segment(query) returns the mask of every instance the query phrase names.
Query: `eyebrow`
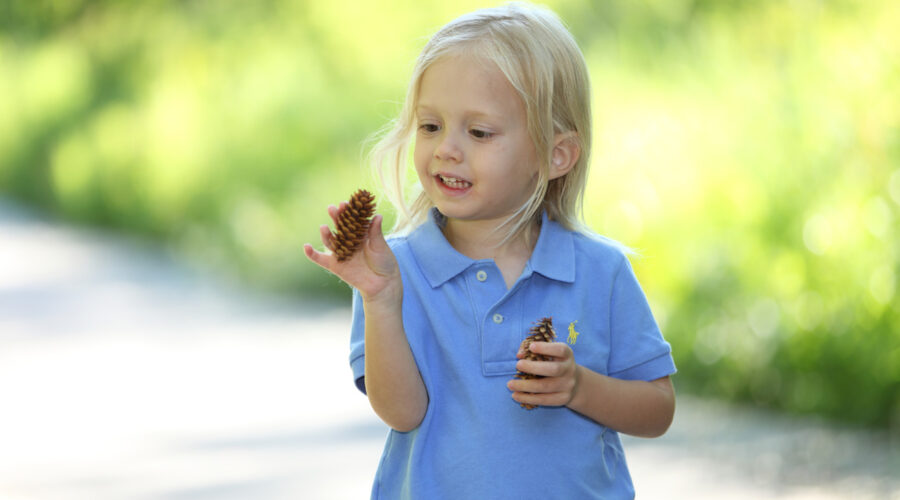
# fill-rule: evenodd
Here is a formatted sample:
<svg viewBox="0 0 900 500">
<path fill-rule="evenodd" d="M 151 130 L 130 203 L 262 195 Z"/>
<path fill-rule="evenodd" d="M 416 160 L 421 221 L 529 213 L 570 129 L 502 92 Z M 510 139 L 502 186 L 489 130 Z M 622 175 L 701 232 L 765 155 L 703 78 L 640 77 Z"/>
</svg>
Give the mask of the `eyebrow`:
<svg viewBox="0 0 900 500">
<path fill-rule="evenodd" d="M 497 119 L 501 118 L 501 114 L 491 114 L 483 111 L 473 110 L 467 110 L 462 114 L 469 116 L 482 117 L 492 119 Z M 429 111 L 434 112 L 435 108 L 427 104 L 417 104 L 415 110 L 416 112 L 423 111 Z"/>
</svg>

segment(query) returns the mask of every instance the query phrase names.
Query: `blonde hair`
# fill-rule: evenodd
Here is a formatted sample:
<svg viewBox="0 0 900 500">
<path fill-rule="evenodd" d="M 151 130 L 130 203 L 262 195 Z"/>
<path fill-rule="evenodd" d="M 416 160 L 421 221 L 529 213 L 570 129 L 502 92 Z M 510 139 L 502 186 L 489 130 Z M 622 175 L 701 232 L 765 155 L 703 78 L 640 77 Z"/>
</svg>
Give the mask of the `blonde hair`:
<svg viewBox="0 0 900 500">
<path fill-rule="evenodd" d="M 393 233 L 406 233 L 424 221 L 433 204 L 421 190 L 409 206 L 406 202 L 404 184 L 409 151 L 416 129 L 415 109 L 418 98 L 419 85 L 425 71 L 439 58 L 452 54 L 467 53 L 496 64 L 525 103 L 527 127 L 539 159 L 538 179 L 531 197 L 504 225 L 508 226 L 506 240 L 524 230 L 546 210 L 550 219 L 571 230 L 589 232 L 582 221 L 582 206 L 590 154 L 591 120 L 589 80 L 584 58 L 573 37 L 558 17 L 548 9 L 521 3 L 511 3 L 503 6 L 478 10 L 460 17 L 446 25 L 431 37 L 416 60 L 404 104 L 398 117 L 388 124 L 369 156 L 387 196 L 398 211 Z M 571 132 L 581 152 L 573 168 L 564 176 L 549 181 L 550 162 L 556 134 Z"/>
</svg>

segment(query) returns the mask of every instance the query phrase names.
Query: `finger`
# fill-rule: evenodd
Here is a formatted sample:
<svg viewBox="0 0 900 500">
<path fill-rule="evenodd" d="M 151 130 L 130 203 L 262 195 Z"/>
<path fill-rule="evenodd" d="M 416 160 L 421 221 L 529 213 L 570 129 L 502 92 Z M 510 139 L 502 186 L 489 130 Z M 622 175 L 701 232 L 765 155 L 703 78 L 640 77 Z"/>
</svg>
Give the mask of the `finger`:
<svg viewBox="0 0 900 500">
<path fill-rule="evenodd" d="M 329 205 L 328 209 L 328 213 L 336 227 L 340 213 L 349 205 L 346 201 L 342 202 L 340 202 L 338 206 L 333 205 Z"/>
<path fill-rule="evenodd" d="M 564 406 L 567 402 L 567 395 L 560 393 L 550 393 L 540 394 L 520 392 L 513 392 L 512 397 L 516 402 L 537 406 Z"/>
<path fill-rule="evenodd" d="M 306 243 L 304 246 L 304 252 L 307 258 L 316 264 L 325 269 L 331 271 L 331 263 L 329 259 L 334 259 L 330 255 L 322 252 L 316 251 L 310 244 Z"/>
<path fill-rule="evenodd" d="M 560 392 L 561 388 L 557 382 L 557 380 L 552 378 L 542 378 L 540 379 L 513 379 L 507 382 L 507 388 L 513 392 L 534 393 L 549 393 Z"/>
<path fill-rule="evenodd" d="M 372 220 L 368 231 L 367 244 L 371 250 L 377 253 L 389 250 L 389 247 L 384 237 L 382 225 L 383 225 L 383 216 L 375 214 Z"/>
<path fill-rule="evenodd" d="M 565 364 L 561 362 L 551 361 L 535 361 L 524 359 L 522 359 L 516 362 L 516 369 L 525 373 L 547 377 L 558 377 L 564 374 L 565 370 Z"/>
<path fill-rule="evenodd" d="M 380 248 L 382 241 L 378 240 L 384 240 L 382 230 L 382 223 L 383 217 L 377 214 L 372 217 L 368 230 L 367 239 L 367 244 L 371 249 L 377 251 L 382 249 Z"/>
<path fill-rule="evenodd" d="M 560 359 L 568 359 L 572 354 L 571 348 L 566 343 L 556 342 L 551 343 L 547 342 L 532 342 L 529 348 L 532 352 Z"/>
<path fill-rule="evenodd" d="M 383 219 L 382 215 L 375 215 L 372 220 L 366 240 L 365 252 L 367 259 L 367 263 L 372 270 L 377 274 L 384 277 L 396 274 L 398 270 L 396 260 L 390 247 L 384 237 L 382 229 Z"/>
<path fill-rule="evenodd" d="M 327 249 L 333 252 L 334 250 L 334 238 L 332 233 L 327 225 L 321 225 L 320 228 L 320 236 L 323 243 Z"/>
<path fill-rule="evenodd" d="M 340 211 L 340 207 L 333 205 L 329 205 L 327 209 L 328 214 L 331 219 L 333 224 L 336 225 Z"/>
</svg>

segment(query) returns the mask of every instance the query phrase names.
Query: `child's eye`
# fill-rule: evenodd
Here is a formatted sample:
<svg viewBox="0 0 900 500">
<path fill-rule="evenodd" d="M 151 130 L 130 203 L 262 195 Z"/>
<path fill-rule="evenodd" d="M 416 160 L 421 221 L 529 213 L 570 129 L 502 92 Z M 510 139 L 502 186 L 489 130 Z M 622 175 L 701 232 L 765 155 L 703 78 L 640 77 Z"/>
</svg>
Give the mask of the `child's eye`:
<svg viewBox="0 0 900 500">
<path fill-rule="evenodd" d="M 494 134 L 490 132 L 478 129 L 471 129 L 470 134 L 474 137 L 480 139 L 487 139 L 491 138 Z"/>
<path fill-rule="evenodd" d="M 439 129 L 438 125 L 431 123 L 424 123 L 419 126 L 419 129 L 425 132 L 429 133 L 433 133 L 438 131 Z"/>
</svg>

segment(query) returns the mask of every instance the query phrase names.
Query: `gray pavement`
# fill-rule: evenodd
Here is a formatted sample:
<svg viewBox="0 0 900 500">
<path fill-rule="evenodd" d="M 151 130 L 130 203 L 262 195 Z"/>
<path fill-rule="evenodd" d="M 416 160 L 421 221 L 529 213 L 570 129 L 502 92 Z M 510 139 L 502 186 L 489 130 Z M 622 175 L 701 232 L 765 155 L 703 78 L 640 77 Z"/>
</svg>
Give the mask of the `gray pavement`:
<svg viewBox="0 0 900 500">
<path fill-rule="evenodd" d="M 115 499 L 366 499 L 387 431 L 352 384 L 347 358 L 348 308 L 253 293 L 199 272 L 160 251 L 107 234 L 47 222 L 11 204 L 0 201 L 0 500 Z M 680 395 L 674 425 L 664 437 L 652 440 L 624 439 L 639 498 L 900 499 L 900 463 L 896 436 L 843 428 L 813 419 L 800 419 Z"/>
</svg>

